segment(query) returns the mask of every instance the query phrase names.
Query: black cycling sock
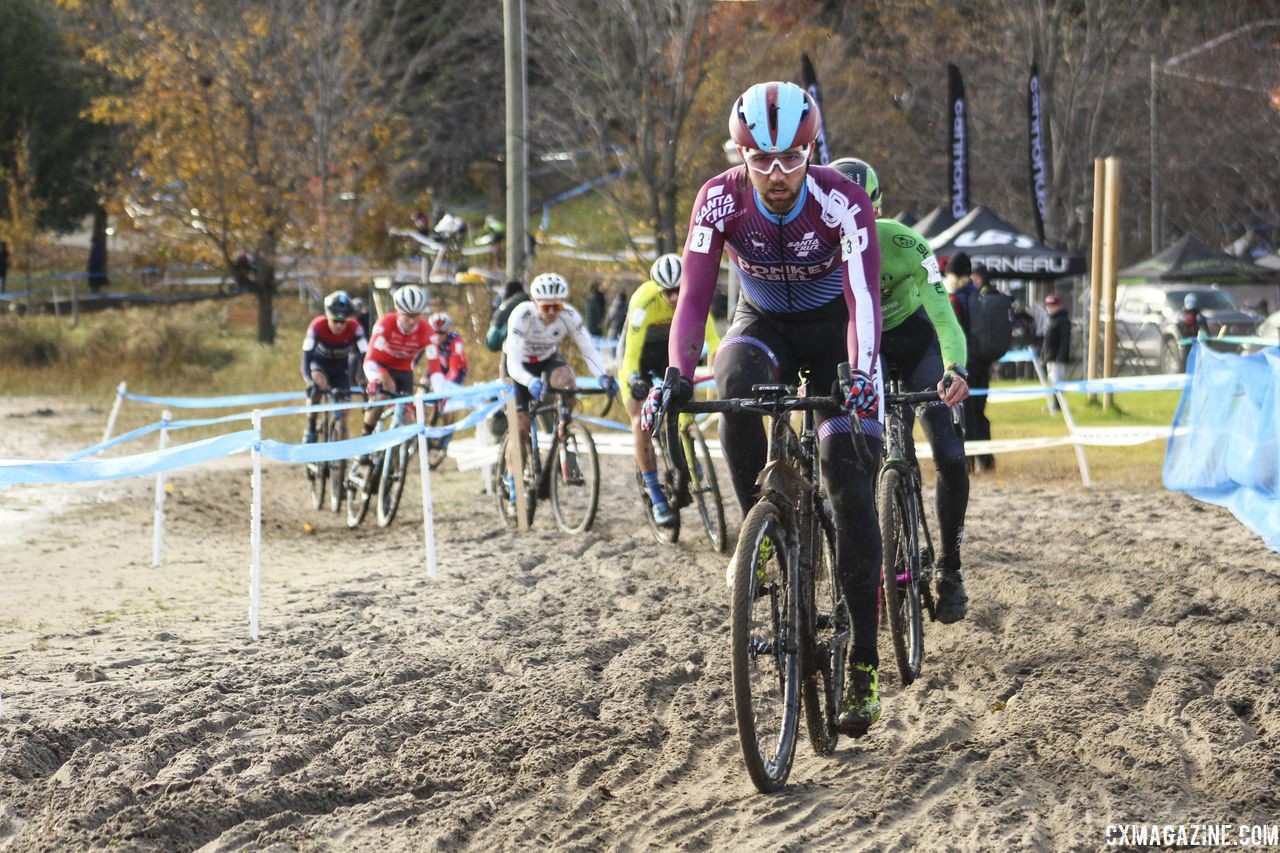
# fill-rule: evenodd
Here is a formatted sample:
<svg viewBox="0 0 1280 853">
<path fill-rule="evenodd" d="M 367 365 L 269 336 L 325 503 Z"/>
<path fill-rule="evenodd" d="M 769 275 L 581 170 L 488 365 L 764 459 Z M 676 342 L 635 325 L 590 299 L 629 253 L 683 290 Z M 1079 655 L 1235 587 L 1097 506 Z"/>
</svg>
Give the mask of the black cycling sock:
<svg viewBox="0 0 1280 853">
<path fill-rule="evenodd" d="M 879 662 L 878 651 L 876 647 L 856 646 L 852 647 L 849 656 L 849 662 L 851 666 L 860 663 L 870 665 L 878 670 L 879 666 Z"/>
</svg>

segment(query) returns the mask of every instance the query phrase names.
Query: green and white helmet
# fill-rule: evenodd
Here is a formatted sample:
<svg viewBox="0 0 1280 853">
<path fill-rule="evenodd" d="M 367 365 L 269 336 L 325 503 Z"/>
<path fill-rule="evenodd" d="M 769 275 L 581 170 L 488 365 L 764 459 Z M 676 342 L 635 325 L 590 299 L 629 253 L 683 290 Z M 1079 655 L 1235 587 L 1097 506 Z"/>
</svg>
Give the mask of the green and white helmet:
<svg viewBox="0 0 1280 853">
<path fill-rule="evenodd" d="M 874 207 L 879 211 L 882 207 L 882 195 L 877 175 L 873 168 L 862 159 L 847 157 L 830 162 L 830 167 L 835 168 L 866 191 Z"/>
</svg>

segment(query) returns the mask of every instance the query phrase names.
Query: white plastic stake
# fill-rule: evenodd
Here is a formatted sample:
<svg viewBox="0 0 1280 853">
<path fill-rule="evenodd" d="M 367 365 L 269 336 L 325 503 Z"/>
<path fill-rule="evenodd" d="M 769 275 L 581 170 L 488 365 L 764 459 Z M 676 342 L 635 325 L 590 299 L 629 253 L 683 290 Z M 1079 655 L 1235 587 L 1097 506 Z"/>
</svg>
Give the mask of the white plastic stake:
<svg viewBox="0 0 1280 853">
<path fill-rule="evenodd" d="M 415 396 L 414 406 L 420 430 L 418 434 L 418 453 L 420 464 L 425 550 L 428 577 L 437 577 L 437 558 L 435 542 L 433 512 L 427 437 L 423 428 L 426 423 L 423 395 L 420 390 Z"/>
<path fill-rule="evenodd" d="M 156 473 L 155 490 L 155 504 L 152 566 L 157 567 L 161 565 L 161 558 L 163 538 L 165 491 L 165 474 L 162 470 Z M 171 420 L 171 412 L 165 409 L 162 414 L 161 427 L 159 434 L 159 450 L 162 451 L 167 448 L 168 438 L 167 426 Z"/>
<path fill-rule="evenodd" d="M 1066 400 L 1066 395 L 1059 393 L 1057 397 L 1068 433 L 1072 440 L 1083 484 L 1086 487 L 1092 487 L 1092 482 L 1082 443 L 1075 436 L 1076 428 Z"/>
<path fill-rule="evenodd" d="M 261 561 L 261 494 L 262 486 L 261 463 L 261 454 L 258 446 L 261 441 L 261 410 L 255 409 L 252 413 L 252 423 L 255 434 L 255 441 L 252 451 L 252 465 L 251 552 L 249 616 L 249 629 L 250 639 L 256 642 L 259 638 L 259 592 Z"/>
<path fill-rule="evenodd" d="M 484 452 L 493 445 L 493 437 L 491 424 L 486 421 L 478 424 L 475 429 L 475 446 L 479 448 Z M 494 491 L 494 482 L 496 465 L 492 464 L 481 465 L 485 494 L 492 495 Z"/>
<path fill-rule="evenodd" d="M 115 400 L 113 404 L 103 436 L 102 441 L 104 443 L 110 439 L 126 392 L 127 383 L 123 380 L 117 387 Z"/>
</svg>

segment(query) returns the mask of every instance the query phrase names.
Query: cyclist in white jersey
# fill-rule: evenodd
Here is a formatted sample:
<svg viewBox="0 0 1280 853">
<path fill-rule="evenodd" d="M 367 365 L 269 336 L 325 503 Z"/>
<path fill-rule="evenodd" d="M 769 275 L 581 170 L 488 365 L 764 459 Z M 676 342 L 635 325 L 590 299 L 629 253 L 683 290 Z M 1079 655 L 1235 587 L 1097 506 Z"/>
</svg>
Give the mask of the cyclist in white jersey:
<svg viewBox="0 0 1280 853">
<path fill-rule="evenodd" d="M 545 273 L 535 277 L 530 286 L 531 301 L 519 304 L 508 318 L 508 334 L 503 346 L 503 364 L 505 375 L 514 382 L 521 435 L 528 436 L 530 424 L 529 403 L 539 400 L 548 386 L 556 389 L 572 390 L 576 387 L 573 369 L 559 356 L 559 344 L 570 336 L 576 343 L 589 369 L 610 396 L 617 395 L 617 381 L 607 371 L 578 311 L 565 303 L 569 290 L 568 282 L 556 273 Z"/>
</svg>

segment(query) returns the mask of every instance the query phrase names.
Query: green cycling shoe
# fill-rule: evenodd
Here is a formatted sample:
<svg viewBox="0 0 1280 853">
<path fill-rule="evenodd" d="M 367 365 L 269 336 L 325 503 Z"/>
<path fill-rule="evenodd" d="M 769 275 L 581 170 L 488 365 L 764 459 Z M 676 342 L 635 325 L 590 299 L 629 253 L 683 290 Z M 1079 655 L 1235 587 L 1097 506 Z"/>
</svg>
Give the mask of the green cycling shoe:
<svg viewBox="0 0 1280 853">
<path fill-rule="evenodd" d="M 844 699 L 841 703 L 838 723 L 840 731 L 849 737 L 860 737 L 866 734 L 870 726 L 879 720 L 881 713 L 878 672 L 876 668 L 864 663 L 854 663 L 848 673 Z"/>
</svg>

